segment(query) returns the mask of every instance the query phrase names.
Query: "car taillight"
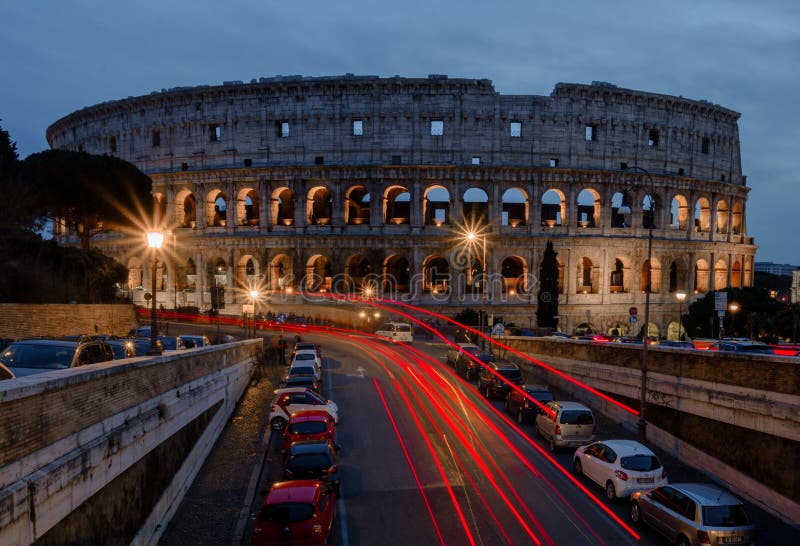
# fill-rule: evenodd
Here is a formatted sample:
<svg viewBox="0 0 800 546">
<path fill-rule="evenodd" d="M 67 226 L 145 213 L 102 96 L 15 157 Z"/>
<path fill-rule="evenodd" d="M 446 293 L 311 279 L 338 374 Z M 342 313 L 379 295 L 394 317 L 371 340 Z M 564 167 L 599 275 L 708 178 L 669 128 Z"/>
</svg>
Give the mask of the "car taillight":
<svg viewBox="0 0 800 546">
<path fill-rule="evenodd" d="M 254 529 L 254 534 L 259 534 L 262 532 L 262 528 L 259 526 L 255 526 Z"/>
<path fill-rule="evenodd" d="M 322 531 L 322 526 L 318 524 L 314 524 L 316 525 L 313 525 L 313 532 L 316 533 L 321 533 Z"/>
<path fill-rule="evenodd" d="M 616 477 L 624 481 L 628 481 L 628 475 L 624 472 L 620 470 L 616 470 L 614 473 Z"/>
<path fill-rule="evenodd" d="M 556 435 L 560 435 L 561 433 L 560 425 L 556 425 L 555 432 Z"/>
<path fill-rule="evenodd" d="M 270 408 L 271 413 L 272 412 L 276 411 L 276 405 L 274 404 L 272 404 Z"/>
<path fill-rule="evenodd" d="M 704 544 L 711 544 L 710 539 L 710 538 L 707 532 L 698 529 L 697 534 L 697 538 L 699 543 Z"/>
</svg>

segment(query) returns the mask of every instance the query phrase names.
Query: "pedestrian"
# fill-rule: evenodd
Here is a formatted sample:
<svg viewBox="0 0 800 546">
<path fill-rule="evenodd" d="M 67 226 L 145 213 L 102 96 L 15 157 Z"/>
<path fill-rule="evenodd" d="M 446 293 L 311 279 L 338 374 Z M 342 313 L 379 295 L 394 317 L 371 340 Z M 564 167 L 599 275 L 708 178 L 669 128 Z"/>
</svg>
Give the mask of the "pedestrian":
<svg viewBox="0 0 800 546">
<path fill-rule="evenodd" d="M 278 352 L 280 365 L 285 366 L 287 361 L 286 354 L 286 350 L 288 345 L 285 339 L 281 336 L 279 341 L 279 345 Z"/>
</svg>

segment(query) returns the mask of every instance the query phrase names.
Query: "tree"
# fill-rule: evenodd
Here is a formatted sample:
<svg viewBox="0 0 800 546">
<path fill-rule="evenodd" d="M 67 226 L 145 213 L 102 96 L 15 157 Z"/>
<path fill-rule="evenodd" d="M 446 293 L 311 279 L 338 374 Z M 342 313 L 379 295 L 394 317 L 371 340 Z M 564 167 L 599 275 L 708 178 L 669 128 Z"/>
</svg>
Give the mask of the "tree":
<svg viewBox="0 0 800 546">
<path fill-rule="evenodd" d="M 755 287 L 726 289 L 728 304 L 735 303 L 739 306 L 737 312 L 726 311 L 722 327 L 723 337 L 744 337 L 769 339 L 779 335 L 790 336 L 789 327 L 790 316 L 785 319 L 785 333 L 776 329 L 776 318 L 789 313 L 786 304 L 771 297 L 766 289 Z M 713 290 L 690 305 L 683 324 L 692 337 L 719 337 L 719 322 L 714 308 L 715 298 Z"/>
<path fill-rule="evenodd" d="M 536 313 L 537 317 L 537 326 L 542 327 L 555 328 L 557 324 L 558 308 L 558 264 L 556 258 L 558 253 L 554 251 L 552 241 L 548 240 L 540 267 L 539 282 L 539 289 L 537 299 L 538 304 Z"/>
<path fill-rule="evenodd" d="M 4 196 L 0 202 L 0 232 L 3 241 L 14 234 L 21 230 L 35 227 L 35 193 L 29 185 L 25 184 L 21 176 L 21 168 L 16 148 L 16 143 L 11 140 L 9 133 L 0 127 L 0 195 Z"/>
<path fill-rule="evenodd" d="M 38 208 L 41 215 L 50 219 L 63 219 L 68 228 L 74 229 L 79 236 L 82 249 L 88 250 L 91 238 L 98 233 L 119 227 L 136 226 L 143 232 L 152 216 L 153 199 L 150 193 L 152 184 L 150 179 L 130 163 L 115 157 L 62 150 L 48 150 L 30 156 L 24 160 L 23 165 L 25 178 L 36 190 Z"/>
</svg>

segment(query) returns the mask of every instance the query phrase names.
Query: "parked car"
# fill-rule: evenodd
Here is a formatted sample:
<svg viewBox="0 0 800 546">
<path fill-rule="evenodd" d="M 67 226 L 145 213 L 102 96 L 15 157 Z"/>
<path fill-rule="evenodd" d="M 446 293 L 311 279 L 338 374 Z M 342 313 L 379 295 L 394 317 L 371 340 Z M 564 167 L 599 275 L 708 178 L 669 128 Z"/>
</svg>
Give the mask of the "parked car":
<svg viewBox="0 0 800 546">
<path fill-rule="evenodd" d="M 297 351 L 293 356 L 291 360 L 291 365 L 299 364 L 314 365 L 317 369 L 321 369 L 322 365 L 322 359 L 318 355 L 316 350 L 305 350 Z"/>
<path fill-rule="evenodd" d="M 545 404 L 545 410 L 536 416 L 536 432 L 548 441 L 551 451 L 561 447 L 575 447 L 595 441 L 596 423 L 591 409 L 581 403 L 566 401 L 552 401 Z"/>
<path fill-rule="evenodd" d="M 136 357 L 137 356 L 146 356 L 151 348 L 151 340 L 148 338 L 136 338 L 132 338 Z M 156 346 L 162 351 L 164 350 L 161 340 L 156 339 Z"/>
<path fill-rule="evenodd" d="M 12 379 L 16 378 L 13 372 L 0 362 L 0 380 Z"/>
<path fill-rule="evenodd" d="M 724 340 L 713 345 L 710 349 L 722 351 L 751 354 L 759 354 L 774 355 L 775 353 L 771 346 L 764 343 L 752 341 L 728 341 Z"/>
<path fill-rule="evenodd" d="M 302 441 L 293 443 L 286 452 L 284 463 L 284 479 L 318 479 L 332 485 L 334 494 L 339 495 L 340 481 L 335 445 L 329 440 L 322 441 Z"/>
<path fill-rule="evenodd" d="M 171 336 L 161 335 L 157 337 L 161 342 L 163 346 L 163 351 L 176 351 L 183 350 L 184 348 L 181 338 L 178 336 Z"/>
<path fill-rule="evenodd" d="M 319 395 L 308 389 L 299 387 L 278 389 L 275 391 L 276 397 L 271 404 L 269 420 L 271 427 L 275 430 L 282 430 L 292 413 L 305 410 L 323 410 L 330 414 L 333 418 L 334 422 L 338 422 L 338 407 L 334 402 L 324 399 Z"/>
<path fill-rule="evenodd" d="M 695 349 L 694 345 L 691 341 L 675 340 L 662 340 L 658 343 L 660 347 L 667 347 L 685 349 Z"/>
<path fill-rule="evenodd" d="M 301 341 L 296 343 L 292 351 L 291 355 L 292 359 L 297 352 L 311 351 L 315 351 L 317 355 L 321 360 L 322 357 L 321 352 L 321 348 L 318 344 L 311 342 L 303 342 Z"/>
<path fill-rule="evenodd" d="M 668 483 L 666 471 L 655 454 L 642 444 L 631 440 L 604 440 L 577 448 L 573 458 L 573 470 L 576 475 L 584 475 L 604 488 L 609 501 L 619 497 L 629 497 L 634 491 L 648 490 Z"/>
<path fill-rule="evenodd" d="M 187 349 L 194 348 L 203 347 L 211 345 L 210 339 L 205 335 L 181 335 L 178 336 L 182 343 L 183 347 Z"/>
<path fill-rule="evenodd" d="M 319 480 L 298 480 L 273 483 L 255 522 L 251 546 L 268 546 L 286 544 L 301 544 L 315 546 L 325 546 L 328 542 L 328 536 L 333 524 L 336 508 L 336 498 L 331 486 Z"/>
<path fill-rule="evenodd" d="M 306 410 L 292 413 L 284 430 L 282 440 L 282 453 L 287 451 L 293 443 L 300 441 L 330 441 L 335 447 L 335 424 L 332 417 L 326 411 L 318 410 Z"/>
<path fill-rule="evenodd" d="M 134 342 L 129 339 L 106 339 L 105 341 L 112 349 L 116 360 L 129 358 L 137 356 Z"/>
<path fill-rule="evenodd" d="M 526 384 L 521 386 L 521 392 L 515 389 L 510 389 L 506 398 L 505 407 L 506 411 L 512 415 L 516 416 L 518 423 L 523 424 L 530 421 L 541 411 L 541 407 L 530 401 L 525 395 L 529 396 L 543 405 L 548 402 L 554 400 L 554 396 L 549 387 L 542 385 L 530 385 Z"/>
<path fill-rule="evenodd" d="M 283 388 L 296 387 L 300 387 L 307 388 L 319 394 L 320 392 L 319 384 L 313 375 L 309 374 L 310 375 L 289 375 L 285 376 L 281 383 Z"/>
<path fill-rule="evenodd" d="M 321 370 L 312 363 L 314 362 L 305 363 L 296 361 L 289 367 L 288 374 L 289 376 L 302 375 L 312 375 L 317 382 L 321 382 L 322 379 Z"/>
<path fill-rule="evenodd" d="M 519 367 L 514 364 L 503 362 L 485 362 L 486 366 L 481 368 L 477 371 L 478 375 L 478 380 L 477 387 L 479 392 L 482 392 L 487 399 L 504 397 L 512 390 L 510 385 L 521 385 L 523 381 L 522 375 Z"/>
<path fill-rule="evenodd" d="M 486 364 L 493 362 L 496 360 L 493 354 L 486 352 L 479 352 L 475 354 L 466 351 L 461 354 L 455 364 L 456 373 L 460 374 L 468 380 L 473 380 L 477 378 L 479 372 L 483 367 L 479 362 Z M 472 357 L 468 356 L 472 354 Z"/>
<path fill-rule="evenodd" d="M 472 343 L 458 343 L 457 347 L 448 349 L 446 356 L 447 363 L 452 367 L 455 367 L 457 361 L 463 357 L 463 353 L 466 352 L 476 355 L 480 352 L 480 348 L 476 345 Z"/>
<path fill-rule="evenodd" d="M 749 519 L 742 501 L 729 493 L 713 485 L 696 483 L 684 483 L 661 486 L 649 491 L 633 492 L 630 508 L 630 517 L 635 524 L 646 523 L 665 536 L 670 543 L 679 546 L 700 546 L 704 544 L 730 544 L 755 546 L 758 541 L 758 531 Z"/>
<path fill-rule="evenodd" d="M 46 339 L 29 339 L 15 342 L 5 348 L 0 356 L 0 362 L 8 367 L 17 378 L 59 369 L 64 369 L 102 362 L 115 360 L 112 348 L 103 341 L 73 341 Z"/>
</svg>

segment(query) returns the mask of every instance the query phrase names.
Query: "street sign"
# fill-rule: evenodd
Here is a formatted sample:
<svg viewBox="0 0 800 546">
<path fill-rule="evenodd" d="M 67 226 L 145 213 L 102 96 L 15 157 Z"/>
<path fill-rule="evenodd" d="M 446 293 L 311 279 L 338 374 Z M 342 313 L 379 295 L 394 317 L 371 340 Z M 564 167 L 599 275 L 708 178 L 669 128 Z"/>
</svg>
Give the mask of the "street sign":
<svg viewBox="0 0 800 546">
<path fill-rule="evenodd" d="M 727 292 L 715 292 L 715 311 L 724 313 L 727 309 Z"/>
<path fill-rule="evenodd" d="M 637 323 L 638 319 L 639 318 L 635 315 L 631 315 L 629 318 L 629 322 L 632 324 L 633 324 Z"/>
<path fill-rule="evenodd" d="M 497 336 L 503 336 L 505 331 L 505 327 L 502 323 L 498 323 L 496 324 L 495 324 L 492 331 L 492 335 Z"/>
<path fill-rule="evenodd" d="M 633 306 L 629 308 L 629 313 L 631 317 L 636 317 L 638 313 L 638 311 L 637 307 Z"/>
<path fill-rule="evenodd" d="M 285 323 L 286 319 L 286 315 L 283 313 L 281 313 L 277 315 L 276 320 L 277 322 L 282 324 Z"/>
</svg>

